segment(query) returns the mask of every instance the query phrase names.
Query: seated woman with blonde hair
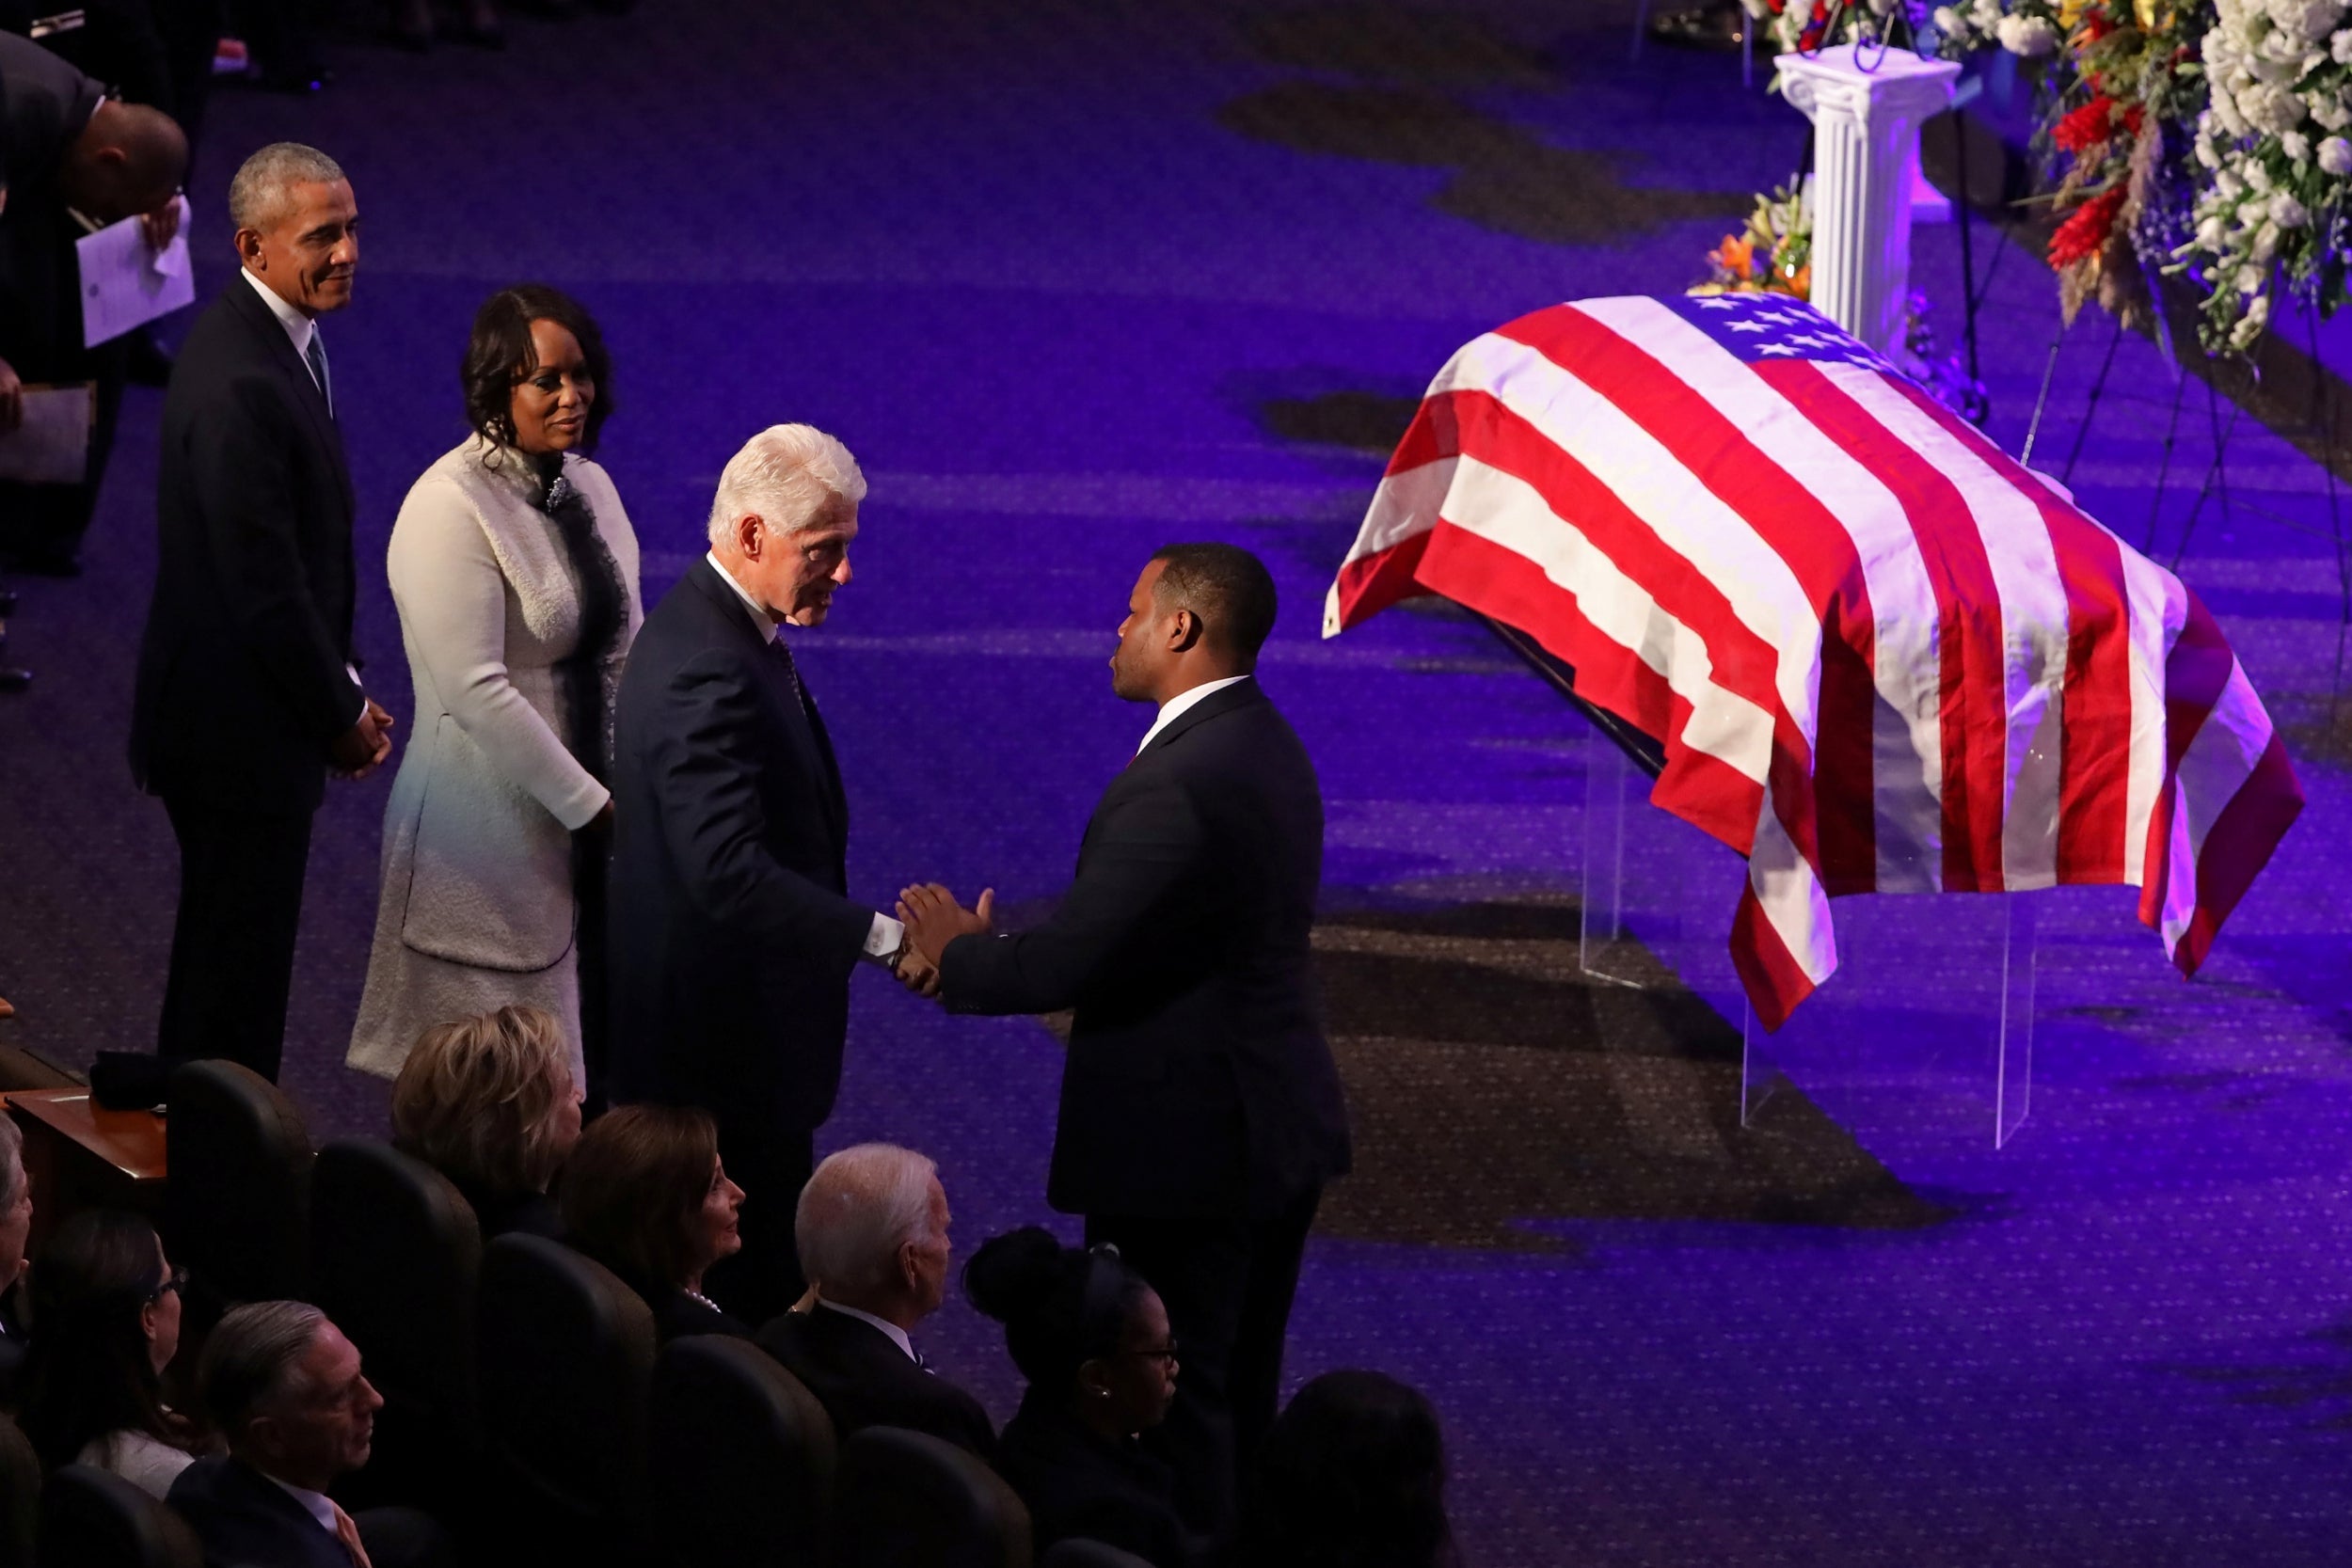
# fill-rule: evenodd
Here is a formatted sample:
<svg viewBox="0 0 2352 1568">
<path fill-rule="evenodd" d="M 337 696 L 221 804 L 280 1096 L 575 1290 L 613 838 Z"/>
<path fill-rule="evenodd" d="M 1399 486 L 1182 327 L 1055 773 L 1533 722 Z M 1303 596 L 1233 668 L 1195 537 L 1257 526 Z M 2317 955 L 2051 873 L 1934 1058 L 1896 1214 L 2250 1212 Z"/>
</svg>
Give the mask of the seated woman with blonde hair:
<svg viewBox="0 0 2352 1568">
<path fill-rule="evenodd" d="M 580 1136 L 582 1091 L 575 1079 L 564 1029 L 553 1016 L 537 1007 L 510 1006 L 497 1011 L 431 1027 L 417 1039 L 393 1086 L 391 1110 L 396 1147 L 436 1167 L 458 1188 L 475 1211 L 484 1240 L 516 1231 L 555 1238 L 561 1229 L 549 1189 Z"/>
</svg>

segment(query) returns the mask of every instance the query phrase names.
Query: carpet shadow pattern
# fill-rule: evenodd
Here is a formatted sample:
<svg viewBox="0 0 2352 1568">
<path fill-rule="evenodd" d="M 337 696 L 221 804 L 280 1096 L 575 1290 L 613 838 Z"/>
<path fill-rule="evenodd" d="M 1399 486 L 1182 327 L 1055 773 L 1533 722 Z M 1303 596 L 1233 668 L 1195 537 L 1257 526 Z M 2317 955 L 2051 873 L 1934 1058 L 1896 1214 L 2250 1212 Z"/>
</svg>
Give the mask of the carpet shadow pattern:
<svg viewBox="0 0 2352 1568">
<path fill-rule="evenodd" d="M 1454 176 L 1429 199 L 1437 210 L 1495 232 L 1551 244 L 1590 245 L 1625 244 L 1684 219 L 1737 216 L 1754 198 L 1746 192 L 1689 190 L 1629 184 L 1622 176 L 1632 161 L 1622 153 L 1553 148 L 1517 127 L 1423 88 L 1287 82 L 1232 100 L 1217 113 L 1218 124 L 1239 135 L 1297 150 L 1413 166 L 1451 168 Z"/>
<path fill-rule="evenodd" d="M 1312 933 L 1328 1037 L 1343 1077 L 1356 1146 L 1355 1173 L 1328 1189 L 1317 1220 L 1317 1234 L 1359 1241 L 1517 1252 L 1559 1250 L 1564 1244 L 1538 1227 L 1567 1219 L 1679 1220 L 1798 1224 L 1863 1230 L 1916 1229 L 1951 1218 L 1954 1212 L 1915 1194 L 1802 1093 L 1776 1093 L 1753 1129 L 1740 1125 L 1741 1054 L 1739 1034 L 1645 950 L 1628 941 L 1612 951 L 1613 967 L 1641 978 L 1639 988 L 1597 980 L 1580 968 L 1581 912 L 1574 900 L 1515 899 L 1327 912 Z M 1065 1044 L 1072 1018 L 1060 1012 L 1041 1020 Z M 1043 916 L 1042 907 L 1014 912 L 1009 929 Z"/>
</svg>

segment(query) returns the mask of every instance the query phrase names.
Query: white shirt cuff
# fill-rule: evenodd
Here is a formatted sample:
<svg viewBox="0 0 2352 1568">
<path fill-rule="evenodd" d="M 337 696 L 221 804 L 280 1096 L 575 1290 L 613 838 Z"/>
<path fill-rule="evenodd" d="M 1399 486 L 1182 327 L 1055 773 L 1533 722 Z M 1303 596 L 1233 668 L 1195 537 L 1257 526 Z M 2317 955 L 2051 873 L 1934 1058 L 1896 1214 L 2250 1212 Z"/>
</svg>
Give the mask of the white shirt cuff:
<svg viewBox="0 0 2352 1568">
<path fill-rule="evenodd" d="M 886 963 L 898 949 L 904 939 L 904 927 L 901 922 L 877 911 L 865 944 L 865 956 L 879 962 Z"/>
</svg>

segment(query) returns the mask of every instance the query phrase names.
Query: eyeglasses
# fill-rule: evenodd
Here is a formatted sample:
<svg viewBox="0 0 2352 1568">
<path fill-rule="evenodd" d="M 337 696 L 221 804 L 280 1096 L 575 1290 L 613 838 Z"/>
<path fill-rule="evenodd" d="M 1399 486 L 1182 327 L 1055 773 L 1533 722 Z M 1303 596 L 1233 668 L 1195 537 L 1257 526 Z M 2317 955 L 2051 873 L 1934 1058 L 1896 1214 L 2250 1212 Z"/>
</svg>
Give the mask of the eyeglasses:
<svg viewBox="0 0 2352 1568">
<path fill-rule="evenodd" d="M 145 1298 L 150 1305 L 157 1302 L 167 1293 L 183 1293 L 190 1274 L 185 1266 L 175 1266 L 167 1275 Z"/>
<path fill-rule="evenodd" d="M 1179 1360 L 1179 1342 L 1172 1335 L 1163 1348 L 1123 1350 L 1119 1354 L 1143 1359 L 1156 1361 L 1168 1366 L 1174 1365 Z"/>
</svg>

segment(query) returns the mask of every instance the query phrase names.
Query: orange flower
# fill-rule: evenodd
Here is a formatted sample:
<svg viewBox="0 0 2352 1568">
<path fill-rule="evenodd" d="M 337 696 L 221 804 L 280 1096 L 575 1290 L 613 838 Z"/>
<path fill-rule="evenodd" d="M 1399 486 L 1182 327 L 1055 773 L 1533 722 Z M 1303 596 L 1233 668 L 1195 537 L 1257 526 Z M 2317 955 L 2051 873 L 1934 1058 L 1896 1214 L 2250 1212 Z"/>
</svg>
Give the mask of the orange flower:
<svg viewBox="0 0 2352 1568">
<path fill-rule="evenodd" d="M 1726 235 L 1719 248 L 1708 258 L 1713 265 L 1741 282 L 1753 281 L 1753 246 L 1751 242 L 1743 238 Z"/>
<path fill-rule="evenodd" d="M 1798 299 L 1809 301 L 1810 277 L 1809 263 L 1786 276 L 1788 292 Z"/>
</svg>

